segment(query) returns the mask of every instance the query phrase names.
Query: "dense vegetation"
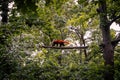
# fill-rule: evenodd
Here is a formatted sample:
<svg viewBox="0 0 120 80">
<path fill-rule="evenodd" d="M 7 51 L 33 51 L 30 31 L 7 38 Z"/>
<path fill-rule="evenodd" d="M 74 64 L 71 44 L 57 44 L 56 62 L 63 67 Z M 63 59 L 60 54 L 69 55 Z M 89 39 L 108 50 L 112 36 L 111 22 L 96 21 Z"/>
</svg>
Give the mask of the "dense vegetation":
<svg viewBox="0 0 120 80">
<path fill-rule="evenodd" d="M 117 31 L 110 29 L 110 25 L 114 22 L 119 25 L 120 22 L 119 17 L 120 19 L 119 5 L 120 1 L 118 0 L 60 0 L 5 0 L 1 0 L 0 3 L 1 16 L 0 29 L 0 80 L 109 80 L 119 80 L 120 76 L 120 69 L 119 71 L 120 63 L 120 48 L 118 43 L 120 40 L 120 36 L 118 33 L 116 37 Z M 58 48 L 60 49 L 48 48 L 44 48 L 41 46 L 51 46 L 53 39 L 61 39 L 66 40 L 70 42 L 70 44 L 64 47 L 72 47 L 89 46 L 85 49 L 64 49 Z M 11 6 L 8 5 L 13 5 Z"/>
</svg>

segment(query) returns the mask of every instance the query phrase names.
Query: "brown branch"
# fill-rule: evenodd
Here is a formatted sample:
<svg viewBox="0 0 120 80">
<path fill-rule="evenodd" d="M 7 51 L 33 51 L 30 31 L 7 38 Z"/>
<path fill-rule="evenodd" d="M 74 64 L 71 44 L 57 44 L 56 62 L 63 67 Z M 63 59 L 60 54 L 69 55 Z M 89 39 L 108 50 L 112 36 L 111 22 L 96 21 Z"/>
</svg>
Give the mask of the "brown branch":
<svg viewBox="0 0 120 80">
<path fill-rule="evenodd" d="M 41 48 L 46 48 L 59 49 L 87 49 L 88 47 L 89 46 L 77 47 L 57 47 L 53 46 L 55 47 L 51 46 L 41 46 Z"/>
<path fill-rule="evenodd" d="M 120 40 L 120 32 L 118 35 L 117 33 L 115 40 L 111 41 L 113 48 L 115 48 L 119 42 Z"/>
<path fill-rule="evenodd" d="M 120 39 L 116 39 L 116 40 L 111 41 L 113 48 L 115 48 L 120 40 Z"/>
<path fill-rule="evenodd" d="M 119 42 L 120 40 L 120 33 L 116 36 L 115 40 L 112 40 L 111 43 L 113 47 L 114 50 L 115 48 Z M 101 49 L 105 46 L 103 43 L 99 45 Z"/>
<path fill-rule="evenodd" d="M 120 18 L 120 15 L 115 17 L 114 16 L 113 20 L 110 21 L 109 24 L 110 25 L 115 21 Z"/>
<path fill-rule="evenodd" d="M 112 41 L 111 42 L 111 43 L 114 49 L 115 49 L 115 48 L 120 40 L 120 39 L 116 39 Z M 101 49 L 103 49 L 105 45 L 103 43 L 99 45 Z"/>
</svg>

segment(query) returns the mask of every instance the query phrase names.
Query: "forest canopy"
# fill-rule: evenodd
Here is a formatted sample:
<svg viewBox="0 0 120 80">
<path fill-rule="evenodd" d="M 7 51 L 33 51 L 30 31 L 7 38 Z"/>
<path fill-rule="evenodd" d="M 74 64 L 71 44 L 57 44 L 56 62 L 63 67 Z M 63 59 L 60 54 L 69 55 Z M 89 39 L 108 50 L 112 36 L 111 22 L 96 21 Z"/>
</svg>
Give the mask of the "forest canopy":
<svg viewBox="0 0 120 80">
<path fill-rule="evenodd" d="M 0 23 L 0 74 L 0 80 L 119 80 L 120 70 L 119 72 L 120 62 L 119 64 L 120 56 L 120 47 L 119 43 L 120 39 L 120 35 L 119 30 L 115 30 L 110 28 L 113 23 L 116 24 L 115 26 L 120 24 L 120 6 L 119 8 L 120 0 L 0 0 L 0 12 L 1 16 Z"/>
</svg>

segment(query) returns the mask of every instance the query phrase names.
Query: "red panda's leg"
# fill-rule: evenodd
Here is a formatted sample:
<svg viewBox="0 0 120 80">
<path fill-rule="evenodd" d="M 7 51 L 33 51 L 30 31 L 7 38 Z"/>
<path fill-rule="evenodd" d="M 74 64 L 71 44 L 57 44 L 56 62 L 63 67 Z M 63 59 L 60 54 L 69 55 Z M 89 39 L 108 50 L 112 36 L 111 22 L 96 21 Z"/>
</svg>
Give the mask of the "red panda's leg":
<svg viewBox="0 0 120 80">
<path fill-rule="evenodd" d="M 54 43 L 53 41 L 52 46 L 55 46 L 55 42 Z"/>
<path fill-rule="evenodd" d="M 58 44 L 60 43 L 56 43 L 56 46 L 60 45 Z"/>
<path fill-rule="evenodd" d="M 60 42 L 60 47 L 63 46 L 65 46 L 63 41 L 61 44 Z"/>
<path fill-rule="evenodd" d="M 64 42 L 63 45 L 64 46 L 65 46 Z"/>
<path fill-rule="evenodd" d="M 59 43 L 57 42 L 53 42 L 52 46 L 59 46 Z"/>
</svg>

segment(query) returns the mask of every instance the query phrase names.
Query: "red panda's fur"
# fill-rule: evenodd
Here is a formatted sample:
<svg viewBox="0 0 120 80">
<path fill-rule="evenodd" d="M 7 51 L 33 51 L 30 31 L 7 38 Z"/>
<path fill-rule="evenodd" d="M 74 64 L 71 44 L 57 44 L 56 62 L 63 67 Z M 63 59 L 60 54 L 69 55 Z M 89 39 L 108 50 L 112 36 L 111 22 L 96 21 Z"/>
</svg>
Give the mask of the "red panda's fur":
<svg viewBox="0 0 120 80">
<path fill-rule="evenodd" d="M 59 47 L 64 46 L 66 45 L 64 44 L 69 44 L 69 42 L 68 41 L 60 40 L 55 40 L 52 42 L 52 46 L 61 46 Z"/>
</svg>

